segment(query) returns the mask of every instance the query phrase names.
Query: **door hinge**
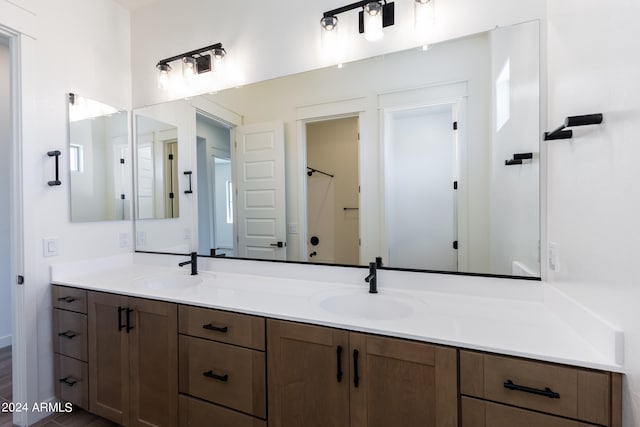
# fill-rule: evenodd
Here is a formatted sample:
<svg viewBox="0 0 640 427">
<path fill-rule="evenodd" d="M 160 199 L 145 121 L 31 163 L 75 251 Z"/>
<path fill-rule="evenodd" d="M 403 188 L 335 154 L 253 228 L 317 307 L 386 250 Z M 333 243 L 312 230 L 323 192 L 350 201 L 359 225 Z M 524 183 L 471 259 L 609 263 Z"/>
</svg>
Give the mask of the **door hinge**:
<svg viewBox="0 0 640 427">
<path fill-rule="evenodd" d="M 454 181 L 453 185 L 453 189 L 456 190 L 458 189 L 458 181 Z"/>
<path fill-rule="evenodd" d="M 458 250 L 458 242 L 457 240 L 453 242 L 453 248 L 454 250 Z"/>
<path fill-rule="evenodd" d="M 120 164 L 125 164 L 125 159 L 123 158 L 120 159 Z"/>
<path fill-rule="evenodd" d="M 121 200 L 125 200 L 125 194 L 121 194 Z"/>
<path fill-rule="evenodd" d="M 453 123 L 453 130 L 458 130 L 458 123 L 459 122 L 455 121 Z"/>
<path fill-rule="evenodd" d="M 170 194 L 169 192 L 169 197 L 170 199 L 174 199 L 174 194 L 172 191 Z"/>
<path fill-rule="evenodd" d="M 169 154 L 168 157 L 169 160 L 173 160 L 174 159 L 174 155 L 173 154 Z"/>
<path fill-rule="evenodd" d="M 17 278 L 17 284 L 19 285 L 23 285 L 24 283 L 24 276 L 20 275 L 18 275 Z"/>
</svg>

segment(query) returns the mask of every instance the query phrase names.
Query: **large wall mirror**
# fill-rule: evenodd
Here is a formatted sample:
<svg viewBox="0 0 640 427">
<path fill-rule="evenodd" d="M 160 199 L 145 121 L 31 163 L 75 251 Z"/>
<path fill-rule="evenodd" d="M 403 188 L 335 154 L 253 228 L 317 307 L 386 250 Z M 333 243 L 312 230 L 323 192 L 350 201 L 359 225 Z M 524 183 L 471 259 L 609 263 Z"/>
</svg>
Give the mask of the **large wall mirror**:
<svg viewBox="0 0 640 427">
<path fill-rule="evenodd" d="M 130 220 L 131 204 L 131 151 L 129 141 L 129 131 L 128 112 L 76 94 L 68 94 L 68 120 L 71 217 L 72 222 L 123 220 Z"/>
<path fill-rule="evenodd" d="M 539 115 L 539 23 L 535 21 L 501 28 L 437 45 L 426 51 L 413 49 L 328 68 L 320 69 L 205 95 L 137 109 L 135 115 L 175 126 L 180 154 L 177 165 L 180 211 L 177 218 L 136 222 L 137 251 L 184 252 L 194 250 L 203 255 L 350 265 L 365 265 L 382 255 L 386 267 L 515 276 L 539 277 L 539 144 L 540 138 Z M 137 132 L 138 204 L 142 191 L 140 175 L 140 148 L 146 143 Z"/>
</svg>

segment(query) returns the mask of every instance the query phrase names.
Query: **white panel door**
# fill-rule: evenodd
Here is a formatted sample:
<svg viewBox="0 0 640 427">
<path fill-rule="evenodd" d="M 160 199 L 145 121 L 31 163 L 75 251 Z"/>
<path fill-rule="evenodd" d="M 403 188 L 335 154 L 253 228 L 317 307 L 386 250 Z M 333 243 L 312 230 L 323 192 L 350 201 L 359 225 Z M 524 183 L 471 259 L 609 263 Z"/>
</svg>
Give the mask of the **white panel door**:
<svg viewBox="0 0 640 427">
<path fill-rule="evenodd" d="M 457 271 L 457 251 L 453 248 L 456 237 L 456 202 L 454 186 L 455 176 L 455 135 L 452 125 L 452 105 L 446 105 L 399 111 L 388 115 L 385 125 L 389 130 L 385 143 L 385 169 L 388 261 L 388 266 L 447 271 Z"/>
<path fill-rule="evenodd" d="M 237 240 L 236 254 L 240 257 L 277 260 L 286 260 L 286 210 L 284 144 L 284 126 L 282 120 L 235 127 L 234 162 L 236 180 Z"/>
</svg>

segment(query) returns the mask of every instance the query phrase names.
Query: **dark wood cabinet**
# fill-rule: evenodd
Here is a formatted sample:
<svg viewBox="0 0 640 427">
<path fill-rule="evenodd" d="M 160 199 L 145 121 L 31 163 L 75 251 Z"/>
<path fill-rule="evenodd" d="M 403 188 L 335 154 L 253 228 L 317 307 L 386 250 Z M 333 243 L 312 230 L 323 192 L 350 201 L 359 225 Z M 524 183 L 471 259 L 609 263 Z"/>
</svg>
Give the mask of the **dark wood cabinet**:
<svg viewBox="0 0 640 427">
<path fill-rule="evenodd" d="M 89 409 L 89 393 L 88 362 L 87 350 L 88 346 L 86 305 L 87 291 L 55 285 L 52 289 L 53 305 L 53 335 L 55 380 L 56 396 L 75 405 L 84 409 Z"/>
<path fill-rule="evenodd" d="M 269 388 L 269 423 L 270 427 L 303 425 L 308 426 L 386 426 L 392 425 L 415 426 L 454 427 L 458 425 L 457 354 L 455 349 L 398 339 L 386 338 L 322 327 L 273 320 L 269 320 L 267 328 Z"/>
<path fill-rule="evenodd" d="M 296 426 L 319 427 L 340 427 L 349 425 L 349 398 L 350 370 L 348 332 L 331 328 L 281 321 L 267 320 L 267 357 L 269 409 L 269 427 L 292 427 Z"/>
<path fill-rule="evenodd" d="M 124 426 L 175 426 L 177 422 L 178 366 L 177 343 L 177 308 L 175 304 L 90 291 L 88 297 L 89 345 L 90 411 Z"/>
</svg>

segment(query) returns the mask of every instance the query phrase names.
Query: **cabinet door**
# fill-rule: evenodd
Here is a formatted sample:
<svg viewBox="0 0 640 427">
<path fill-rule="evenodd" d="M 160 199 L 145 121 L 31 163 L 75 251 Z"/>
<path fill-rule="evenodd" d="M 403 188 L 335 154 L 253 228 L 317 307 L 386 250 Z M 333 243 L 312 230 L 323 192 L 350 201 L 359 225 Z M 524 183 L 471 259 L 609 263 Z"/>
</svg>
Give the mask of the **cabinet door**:
<svg viewBox="0 0 640 427">
<path fill-rule="evenodd" d="M 348 332 L 322 327 L 271 320 L 267 320 L 267 342 L 269 414 L 269 427 L 306 427 L 349 426 L 349 385 Z"/>
<path fill-rule="evenodd" d="M 89 380 L 90 391 L 89 396 L 89 411 L 122 425 L 128 424 L 129 404 L 129 378 L 128 339 L 124 329 L 126 298 L 121 296 L 97 292 L 89 292 L 88 296 Z"/>
<path fill-rule="evenodd" d="M 393 425 L 430 427 L 454 427 L 458 425 L 457 392 L 457 353 L 454 349 L 397 339 L 393 339 L 355 333 L 350 333 L 350 361 L 352 365 L 351 384 L 351 425 L 355 427 L 359 426 L 380 427 Z"/>
<path fill-rule="evenodd" d="M 127 307 L 130 311 L 129 337 L 130 363 L 131 426 L 177 426 L 178 386 L 177 310 L 176 304 L 136 298 L 127 298 Z"/>
</svg>

